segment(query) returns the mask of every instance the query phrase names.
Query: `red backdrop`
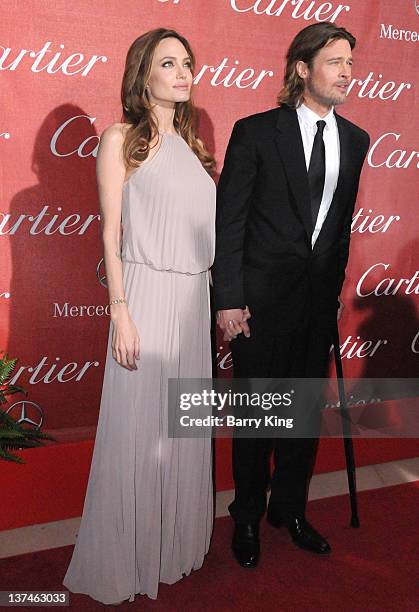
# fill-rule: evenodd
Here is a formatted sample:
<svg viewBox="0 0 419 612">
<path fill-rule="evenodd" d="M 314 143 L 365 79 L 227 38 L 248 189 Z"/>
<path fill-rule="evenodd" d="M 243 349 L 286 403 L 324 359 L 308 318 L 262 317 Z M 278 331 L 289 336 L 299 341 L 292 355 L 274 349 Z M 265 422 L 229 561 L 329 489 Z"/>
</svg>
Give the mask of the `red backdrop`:
<svg viewBox="0 0 419 612">
<path fill-rule="evenodd" d="M 419 159 L 415 114 L 417 107 L 417 61 L 419 14 L 414 0 L 353 0 L 324 2 L 317 0 L 128 0 L 121 3 L 110 0 L 28 0 L 3 4 L 0 9 L 0 66 L 2 85 L 0 92 L 1 215 L 0 346 L 20 359 L 13 380 L 29 390 L 29 399 L 42 409 L 45 429 L 53 430 L 59 440 L 90 437 L 97 419 L 107 336 L 106 291 L 100 282 L 103 271 L 95 175 L 95 155 L 100 134 L 108 124 L 120 120 L 119 91 L 127 48 L 138 35 L 157 26 L 174 28 L 189 39 L 197 57 L 194 99 L 200 113 L 199 133 L 215 156 L 219 173 L 229 136 L 235 119 L 273 107 L 281 83 L 286 49 L 294 35 L 305 26 L 320 20 L 331 20 L 346 27 L 358 38 L 348 102 L 338 111 L 371 133 L 371 146 L 363 174 L 353 226 L 351 255 L 343 297 L 346 307 L 340 330 L 345 372 L 348 376 L 417 376 L 419 360 L 417 186 Z M 217 359 L 221 375 L 229 374 L 231 363 L 228 345 L 218 341 Z"/>
</svg>

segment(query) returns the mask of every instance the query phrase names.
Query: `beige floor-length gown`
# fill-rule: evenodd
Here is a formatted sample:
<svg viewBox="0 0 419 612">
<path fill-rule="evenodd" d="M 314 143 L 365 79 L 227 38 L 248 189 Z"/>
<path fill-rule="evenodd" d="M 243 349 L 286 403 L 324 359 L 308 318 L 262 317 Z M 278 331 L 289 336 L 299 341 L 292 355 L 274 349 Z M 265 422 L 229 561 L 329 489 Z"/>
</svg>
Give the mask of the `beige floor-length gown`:
<svg viewBox="0 0 419 612">
<path fill-rule="evenodd" d="M 171 584 L 201 566 L 209 547 L 213 521 L 211 461 L 211 440 L 207 438 L 171 439 L 167 437 L 168 378 L 211 378 L 210 327 L 208 272 L 214 257 L 215 184 L 180 135 L 162 134 L 158 152 L 138 168 L 124 184 L 122 202 L 123 247 L 123 279 L 129 311 L 140 335 L 140 358 L 137 371 L 127 371 L 112 358 L 110 329 L 100 411 L 92 463 L 81 523 L 73 555 L 63 583 L 72 592 L 85 593 L 105 604 L 127 599 L 132 601 L 137 592 L 156 599 L 160 582 Z"/>
</svg>

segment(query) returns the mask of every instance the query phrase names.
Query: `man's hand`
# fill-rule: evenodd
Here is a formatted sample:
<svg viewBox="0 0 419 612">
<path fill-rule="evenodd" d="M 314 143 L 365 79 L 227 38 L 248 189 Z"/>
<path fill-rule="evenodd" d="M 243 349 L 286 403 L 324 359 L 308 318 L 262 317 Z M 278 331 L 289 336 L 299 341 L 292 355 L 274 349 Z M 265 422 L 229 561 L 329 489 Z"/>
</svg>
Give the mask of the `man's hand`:
<svg viewBox="0 0 419 612">
<path fill-rule="evenodd" d="M 345 306 L 343 302 L 340 297 L 338 297 L 339 307 L 337 313 L 337 320 L 339 321 L 341 318 L 343 311 L 345 307 Z"/>
<path fill-rule="evenodd" d="M 224 333 L 223 340 L 225 341 L 235 339 L 239 333 L 244 333 L 245 337 L 250 337 L 250 330 L 247 321 L 251 316 L 250 312 L 247 305 L 245 309 L 230 309 L 217 311 L 217 322 L 220 328 Z"/>
</svg>

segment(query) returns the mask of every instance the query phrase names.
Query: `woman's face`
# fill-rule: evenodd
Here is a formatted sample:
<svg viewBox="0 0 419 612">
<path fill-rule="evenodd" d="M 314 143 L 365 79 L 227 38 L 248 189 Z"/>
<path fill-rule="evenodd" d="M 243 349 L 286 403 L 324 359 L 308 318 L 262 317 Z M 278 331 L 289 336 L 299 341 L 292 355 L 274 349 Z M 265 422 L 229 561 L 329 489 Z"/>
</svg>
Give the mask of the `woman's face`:
<svg viewBox="0 0 419 612">
<path fill-rule="evenodd" d="M 183 102 L 189 100 L 192 82 L 191 61 L 185 48 L 181 42 L 175 38 L 166 38 L 159 43 L 154 53 L 147 91 L 149 96 L 150 102 L 162 106 L 166 106 L 173 107 L 175 102 Z"/>
</svg>

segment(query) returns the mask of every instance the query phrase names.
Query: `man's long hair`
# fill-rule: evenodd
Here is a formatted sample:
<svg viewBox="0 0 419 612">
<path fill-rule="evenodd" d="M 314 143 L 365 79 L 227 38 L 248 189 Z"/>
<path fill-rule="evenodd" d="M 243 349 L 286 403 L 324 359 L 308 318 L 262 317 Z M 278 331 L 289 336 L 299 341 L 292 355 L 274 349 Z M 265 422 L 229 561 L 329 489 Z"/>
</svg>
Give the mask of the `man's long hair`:
<svg viewBox="0 0 419 612">
<path fill-rule="evenodd" d="M 278 105 L 286 104 L 292 108 L 296 108 L 301 104 L 304 91 L 304 81 L 298 74 L 296 66 L 299 61 L 304 61 L 311 69 L 316 54 L 324 47 L 331 42 L 340 39 L 347 40 L 352 50 L 355 46 L 357 39 L 344 28 L 329 22 L 323 22 L 310 25 L 302 30 L 296 35 L 289 48 L 286 57 L 286 64 L 284 76 L 284 85 L 278 96 Z"/>
<path fill-rule="evenodd" d="M 183 44 L 191 61 L 192 74 L 195 66 L 195 57 L 187 40 L 175 31 L 162 28 L 158 28 L 145 33 L 134 41 L 128 50 L 121 88 L 121 99 L 123 110 L 123 122 L 129 125 L 125 138 L 123 148 L 123 154 L 125 162 L 128 167 L 137 167 L 147 158 L 150 148 L 150 142 L 158 136 L 158 128 L 146 87 L 150 76 L 153 57 L 158 44 L 166 38 L 175 38 Z M 192 100 L 175 103 L 174 126 L 200 160 L 203 166 L 208 170 L 214 169 L 215 161 L 195 134 L 195 110 Z"/>
</svg>

